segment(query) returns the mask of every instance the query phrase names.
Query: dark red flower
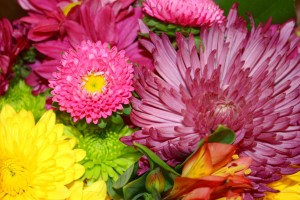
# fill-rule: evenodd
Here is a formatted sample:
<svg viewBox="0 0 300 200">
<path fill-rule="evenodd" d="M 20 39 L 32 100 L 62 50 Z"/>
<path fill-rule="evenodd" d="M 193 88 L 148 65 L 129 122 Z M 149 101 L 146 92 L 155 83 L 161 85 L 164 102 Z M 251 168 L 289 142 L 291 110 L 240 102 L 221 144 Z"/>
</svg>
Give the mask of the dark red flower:
<svg viewBox="0 0 300 200">
<path fill-rule="evenodd" d="M 12 66 L 19 53 L 27 46 L 27 41 L 23 34 L 22 30 L 14 29 L 13 29 L 12 25 L 8 19 L 4 18 L 0 20 L 0 96 L 5 94 L 8 89 L 10 80 L 13 76 Z"/>
</svg>

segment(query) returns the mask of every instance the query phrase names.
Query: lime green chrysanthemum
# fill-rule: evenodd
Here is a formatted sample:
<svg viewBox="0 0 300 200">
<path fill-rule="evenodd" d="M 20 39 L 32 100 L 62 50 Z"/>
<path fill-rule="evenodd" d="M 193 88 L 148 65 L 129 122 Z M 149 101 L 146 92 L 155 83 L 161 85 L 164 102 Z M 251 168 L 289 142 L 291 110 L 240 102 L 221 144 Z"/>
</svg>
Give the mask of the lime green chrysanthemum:
<svg viewBox="0 0 300 200">
<path fill-rule="evenodd" d="M 10 87 L 8 91 L 3 98 L 0 99 L 0 109 L 6 104 L 8 104 L 12 106 L 16 111 L 20 111 L 22 109 L 32 111 L 33 115 L 36 120 L 40 118 L 45 111 L 45 103 L 46 99 L 45 95 L 32 96 L 31 92 L 31 88 L 24 83 L 25 82 L 20 80 L 20 81 L 11 87 Z"/>
<path fill-rule="evenodd" d="M 51 110 L 46 112 L 35 125 L 33 113 L 23 110 L 18 113 L 10 106 L 5 105 L 1 111 L 0 116 L 0 199 L 7 200 L 18 199 L 16 200 L 43 199 L 62 200 L 67 198 L 71 195 L 66 185 L 81 177 L 84 172 L 84 167 L 77 163 L 85 157 L 85 152 L 80 149 L 73 149 L 76 144 L 76 141 L 63 135 L 63 124 L 55 124 L 55 113 Z"/>
<path fill-rule="evenodd" d="M 279 190 L 279 192 L 277 193 L 266 192 L 266 194 L 264 198 L 264 200 L 283 200 L 300 199 L 300 172 L 297 173 L 292 175 L 290 175 L 284 176 L 282 179 L 273 183 L 269 184 L 269 188 L 270 187 L 276 190 Z"/>
<path fill-rule="evenodd" d="M 107 189 L 105 181 L 101 180 L 95 182 L 90 185 L 86 185 L 83 181 L 76 181 L 70 185 L 70 190 L 71 194 L 69 198 L 66 200 L 105 200 L 107 196 Z"/>
<path fill-rule="evenodd" d="M 78 137 L 79 141 L 78 148 L 84 149 L 87 153 L 87 155 L 83 161 L 81 161 L 86 170 L 86 171 L 83 177 L 93 182 L 101 179 L 106 181 L 110 176 L 113 180 L 117 180 L 120 174 L 121 174 L 125 171 L 140 158 L 141 155 L 132 147 L 125 145 L 119 141 L 119 138 L 126 135 L 130 135 L 134 131 L 127 126 L 119 125 L 114 124 L 103 129 L 97 129 L 102 131 L 98 132 L 96 131 L 90 132 L 86 132 Z"/>
</svg>

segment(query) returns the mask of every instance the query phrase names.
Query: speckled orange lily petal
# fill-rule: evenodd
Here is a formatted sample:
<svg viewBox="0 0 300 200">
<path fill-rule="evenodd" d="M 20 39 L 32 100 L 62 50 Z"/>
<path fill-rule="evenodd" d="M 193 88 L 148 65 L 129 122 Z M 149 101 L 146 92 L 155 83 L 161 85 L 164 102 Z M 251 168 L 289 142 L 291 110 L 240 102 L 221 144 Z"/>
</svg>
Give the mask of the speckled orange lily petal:
<svg viewBox="0 0 300 200">
<path fill-rule="evenodd" d="M 208 149 L 210 153 L 212 161 L 213 168 L 213 172 L 214 171 L 224 166 L 229 163 L 232 159 L 232 157 L 234 154 L 236 150 L 236 147 L 232 145 L 219 143 L 208 143 Z"/>
<path fill-rule="evenodd" d="M 214 176 L 207 176 L 200 179 L 196 179 L 184 177 L 177 177 L 174 182 L 174 187 L 173 187 L 171 192 L 163 199 L 166 200 L 177 199 L 177 198 L 189 193 L 194 190 L 198 188 L 212 188 L 217 187 L 223 184 L 226 179 L 226 177 Z M 209 196 L 210 192 L 210 190 L 204 190 L 201 192 L 205 191 L 209 193 L 202 194 L 205 196 Z"/>
<path fill-rule="evenodd" d="M 182 173 L 182 177 L 197 178 L 211 174 L 213 169 L 211 156 L 209 151 L 208 148 L 208 144 L 206 143 L 204 143 L 202 147 L 198 149 L 196 153 L 187 161 L 183 168 Z"/>
<path fill-rule="evenodd" d="M 235 152 L 236 151 L 236 147 L 232 145 L 227 144 L 215 143 L 204 143 L 202 147 L 199 149 L 197 151 L 187 162 L 184 166 L 182 173 L 182 177 L 197 178 L 209 175 L 214 171 L 224 166 L 232 160 L 232 156 Z"/>
</svg>

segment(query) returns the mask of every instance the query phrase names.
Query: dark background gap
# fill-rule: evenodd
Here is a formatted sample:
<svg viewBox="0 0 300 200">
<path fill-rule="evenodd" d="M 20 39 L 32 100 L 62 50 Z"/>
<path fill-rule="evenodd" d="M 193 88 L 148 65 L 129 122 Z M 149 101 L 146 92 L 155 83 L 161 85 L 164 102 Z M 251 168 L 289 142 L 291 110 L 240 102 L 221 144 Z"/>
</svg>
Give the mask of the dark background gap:
<svg viewBox="0 0 300 200">
<path fill-rule="evenodd" d="M 4 18 L 3 17 L 10 19 L 8 20 L 14 20 L 20 18 L 22 16 L 26 15 L 26 11 L 22 10 L 22 8 L 18 5 L 17 0 L 0 0 L 0 18 Z"/>
</svg>

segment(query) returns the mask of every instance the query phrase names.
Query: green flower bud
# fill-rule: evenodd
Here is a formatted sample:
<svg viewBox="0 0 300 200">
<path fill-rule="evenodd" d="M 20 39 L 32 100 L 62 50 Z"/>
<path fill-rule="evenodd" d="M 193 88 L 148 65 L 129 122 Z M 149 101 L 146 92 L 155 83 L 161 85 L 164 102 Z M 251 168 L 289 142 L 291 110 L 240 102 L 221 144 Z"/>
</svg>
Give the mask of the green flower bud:
<svg viewBox="0 0 300 200">
<path fill-rule="evenodd" d="M 147 175 L 146 180 L 146 184 L 145 184 L 147 191 L 152 193 L 154 191 L 152 190 L 156 190 L 159 193 L 163 192 L 165 187 L 165 181 L 164 176 L 160 168 L 156 168 L 153 170 Z"/>
</svg>

